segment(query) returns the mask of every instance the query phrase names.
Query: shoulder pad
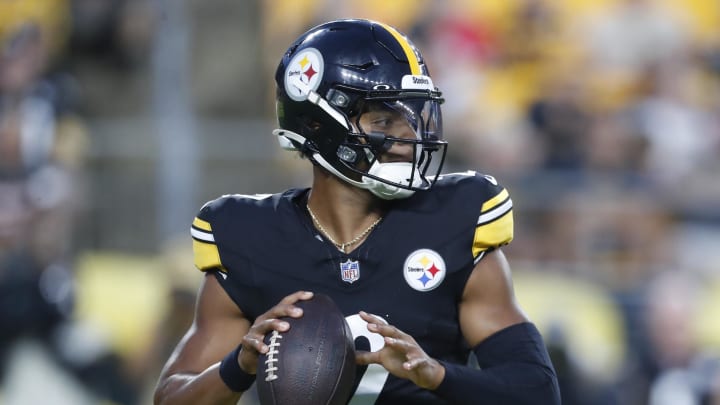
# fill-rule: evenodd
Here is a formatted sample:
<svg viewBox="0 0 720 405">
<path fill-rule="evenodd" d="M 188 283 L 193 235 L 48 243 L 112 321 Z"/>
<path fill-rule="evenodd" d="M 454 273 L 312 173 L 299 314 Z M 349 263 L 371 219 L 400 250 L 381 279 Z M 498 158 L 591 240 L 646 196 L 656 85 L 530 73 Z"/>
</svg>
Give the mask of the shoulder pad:
<svg viewBox="0 0 720 405">
<path fill-rule="evenodd" d="M 487 250 L 491 250 L 510 243 L 514 237 L 513 205 L 508 190 L 501 186 L 493 177 L 488 175 L 477 174 L 474 178 L 478 186 L 482 188 L 482 201 L 477 219 L 473 241 L 472 252 L 475 262 L 479 261 Z"/>
<path fill-rule="evenodd" d="M 234 195 L 226 195 L 210 201 L 204 204 L 194 219 L 191 228 L 191 234 L 193 242 L 194 263 L 197 268 L 202 271 L 206 271 L 216 269 L 226 272 L 226 270 L 222 263 L 216 240 L 216 235 L 213 228 L 213 224 L 228 220 L 240 213 L 246 208 L 257 204 L 273 196 L 272 194 L 245 195 L 236 194 Z"/>
</svg>

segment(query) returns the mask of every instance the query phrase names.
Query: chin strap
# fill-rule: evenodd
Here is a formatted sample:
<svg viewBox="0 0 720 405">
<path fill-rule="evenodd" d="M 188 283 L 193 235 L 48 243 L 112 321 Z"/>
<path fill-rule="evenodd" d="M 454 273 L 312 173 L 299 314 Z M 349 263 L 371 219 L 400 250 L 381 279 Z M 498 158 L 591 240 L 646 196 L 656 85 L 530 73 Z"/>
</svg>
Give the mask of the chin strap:
<svg viewBox="0 0 720 405">
<path fill-rule="evenodd" d="M 394 183 L 407 186 L 419 187 L 422 183 L 417 168 L 414 168 L 415 173 L 413 173 L 413 167 L 412 163 L 406 162 L 401 162 L 383 163 L 375 162 L 367 173 Z M 368 189 L 374 194 L 379 197 L 387 200 L 408 198 L 413 195 L 415 191 L 382 182 L 363 175 L 363 182 L 369 185 Z M 409 182 L 412 177 L 412 183 Z"/>
<path fill-rule="evenodd" d="M 292 140 L 304 146 L 306 139 L 300 135 L 294 132 L 281 129 L 276 129 L 272 131 L 273 135 L 277 136 L 277 139 L 282 149 L 290 151 L 296 151 L 299 149 L 293 144 Z"/>
</svg>

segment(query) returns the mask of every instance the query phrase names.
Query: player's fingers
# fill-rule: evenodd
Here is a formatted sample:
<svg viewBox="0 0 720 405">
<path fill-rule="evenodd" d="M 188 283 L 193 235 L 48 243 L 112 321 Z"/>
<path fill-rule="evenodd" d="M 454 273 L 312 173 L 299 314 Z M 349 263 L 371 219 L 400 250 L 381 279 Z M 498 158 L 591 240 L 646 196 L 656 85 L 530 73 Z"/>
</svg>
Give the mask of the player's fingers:
<svg viewBox="0 0 720 405">
<path fill-rule="evenodd" d="M 368 323 L 367 327 L 369 331 L 380 334 L 385 337 L 393 337 L 399 339 L 403 339 L 407 338 L 407 335 L 394 326 L 386 324 Z"/>
<path fill-rule="evenodd" d="M 267 320 L 276 318 L 289 317 L 297 318 L 301 317 L 303 312 L 302 309 L 294 305 L 297 302 L 301 300 L 307 300 L 313 297 L 313 292 L 303 291 L 298 291 L 283 298 L 279 303 L 257 318 L 259 320 Z"/>
<path fill-rule="evenodd" d="M 418 357 L 414 358 L 411 358 L 404 362 L 402 367 L 406 370 L 412 370 L 417 368 L 422 365 L 427 363 L 428 361 L 429 360 L 425 357 Z"/>
<path fill-rule="evenodd" d="M 298 291 L 283 298 L 278 305 L 273 308 L 273 314 L 277 317 L 289 316 L 295 318 L 302 316 L 302 309 L 294 305 L 298 301 L 311 299 L 313 297 L 313 293 L 308 291 Z"/>
<path fill-rule="evenodd" d="M 360 365 L 379 364 L 380 362 L 380 357 L 379 352 L 360 351 L 356 351 L 356 364 Z"/>
<path fill-rule="evenodd" d="M 259 353 L 265 353 L 268 349 L 264 342 L 264 337 L 269 333 L 276 329 L 279 332 L 284 332 L 288 330 L 290 326 L 288 322 L 278 319 L 272 319 L 258 320 L 250 329 L 247 334 L 243 337 L 243 344 L 250 349 L 257 351 Z"/>
<path fill-rule="evenodd" d="M 257 320 L 253 325 L 248 332 L 248 334 L 253 334 L 262 337 L 272 330 L 276 330 L 282 332 L 287 331 L 290 326 L 288 322 L 280 319 L 274 318 L 268 318 L 270 319 Z"/>
<path fill-rule="evenodd" d="M 283 298 L 280 302 L 280 304 L 293 304 L 300 300 L 306 300 L 312 298 L 314 292 L 306 291 L 298 291 Z"/>
<path fill-rule="evenodd" d="M 399 338 L 403 338 L 407 335 L 395 327 L 387 323 L 384 319 L 377 315 L 371 314 L 364 311 L 360 311 L 359 314 L 368 324 L 367 329 L 372 332 L 378 333 L 384 336 L 391 336 Z"/>
<path fill-rule="evenodd" d="M 374 323 L 387 324 L 387 322 L 381 317 L 380 316 L 365 312 L 366 311 L 359 311 L 359 314 L 362 319 L 369 323 Z"/>
<path fill-rule="evenodd" d="M 264 353 L 268 350 L 267 346 L 263 343 L 263 336 L 255 334 L 246 334 L 242 339 L 243 351 L 250 351 L 260 353 Z"/>
<path fill-rule="evenodd" d="M 386 346 L 391 347 L 396 350 L 402 351 L 403 352 L 408 353 L 415 350 L 417 346 L 412 342 L 407 341 L 400 338 L 391 337 L 387 335 L 384 340 Z"/>
</svg>

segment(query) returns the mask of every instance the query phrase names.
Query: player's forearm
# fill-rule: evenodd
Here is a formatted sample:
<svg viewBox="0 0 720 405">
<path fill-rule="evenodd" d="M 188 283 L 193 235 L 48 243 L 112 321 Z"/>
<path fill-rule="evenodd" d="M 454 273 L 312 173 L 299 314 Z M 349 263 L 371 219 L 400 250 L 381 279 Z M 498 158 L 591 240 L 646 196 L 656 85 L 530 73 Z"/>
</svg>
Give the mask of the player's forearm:
<svg viewBox="0 0 720 405">
<path fill-rule="evenodd" d="M 481 369 L 443 362 L 446 376 L 435 391 L 439 396 L 456 404 L 493 404 L 497 403 L 520 404 L 560 404 L 560 394 L 556 375 L 539 333 L 531 323 L 522 323 L 505 329 L 495 334 L 479 345 L 474 350 L 479 362 Z"/>
<path fill-rule="evenodd" d="M 215 364 L 200 374 L 193 374 L 179 373 L 162 378 L 155 391 L 154 400 L 154 405 L 175 405 L 216 404 L 236 404 L 242 393 L 237 393 L 230 390 L 220 377 L 219 372 L 219 365 Z"/>
<path fill-rule="evenodd" d="M 445 400 L 449 400 L 452 404 L 461 405 L 496 404 L 532 405 L 537 404 L 560 405 L 560 396 L 555 377 L 542 367 L 523 363 L 511 363 L 491 369 L 475 369 L 470 367 L 446 363 L 446 378 L 435 392 Z"/>
</svg>

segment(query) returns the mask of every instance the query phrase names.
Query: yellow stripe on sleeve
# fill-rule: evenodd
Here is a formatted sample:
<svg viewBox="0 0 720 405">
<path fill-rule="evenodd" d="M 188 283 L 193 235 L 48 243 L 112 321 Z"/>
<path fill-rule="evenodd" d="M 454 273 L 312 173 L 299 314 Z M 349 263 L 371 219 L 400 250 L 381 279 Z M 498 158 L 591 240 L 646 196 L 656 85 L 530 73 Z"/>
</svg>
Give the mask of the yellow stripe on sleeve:
<svg viewBox="0 0 720 405">
<path fill-rule="evenodd" d="M 204 235 L 192 228 L 192 231 L 194 235 L 193 242 L 194 264 L 200 271 L 205 271 L 218 268 L 224 271 L 217 246 L 213 241 L 212 232 L 212 228 L 210 223 L 199 218 L 195 217 L 192 224 L 194 228 L 209 233 Z"/>
<path fill-rule="evenodd" d="M 392 27 L 383 23 L 377 23 L 387 30 L 398 42 L 401 46 L 405 53 L 409 63 L 411 70 L 411 75 L 421 75 L 422 73 L 421 68 L 416 55 L 407 39 L 395 29 Z"/>
<path fill-rule="evenodd" d="M 512 210 L 511 210 L 494 221 L 477 227 L 475 231 L 472 249 L 473 257 L 477 257 L 481 253 L 491 248 L 499 247 L 512 241 L 514 235 L 513 232 L 514 223 Z"/>
<path fill-rule="evenodd" d="M 488 200 L 482 205 L 481 210 L 481 214 L 495 207 L 502 202 L 508 198 L 509 194 L 507 190 L 504 189 L 494 197 Z"/>
<path fill-rule="evenodd" d="M 193 239 L 193 243 L 194 263 L 197 268 L 202 271 L 206 271 L 218 268 L 225 271 L 222 265 L 218 249 L 215 244 L 203 242 Z"/>
<path fill-rule="evenodd" d="M 209 222 L 203 220 L 196 217 L 193 221 L 192 225 L 199 229 L 204 230 L 202 231 L 212 232 L 212 228 Z"/>
</svg>

